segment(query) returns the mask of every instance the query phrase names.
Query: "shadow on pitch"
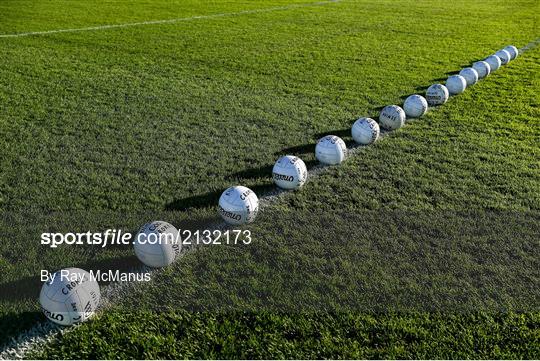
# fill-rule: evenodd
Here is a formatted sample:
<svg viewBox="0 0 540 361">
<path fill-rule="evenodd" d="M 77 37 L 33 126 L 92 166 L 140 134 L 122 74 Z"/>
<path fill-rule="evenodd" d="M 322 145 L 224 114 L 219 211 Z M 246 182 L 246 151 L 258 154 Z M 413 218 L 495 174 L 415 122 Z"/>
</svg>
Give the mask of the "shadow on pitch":
<svg viewBox="0 0 540 361">
<path fill-rule="evenodd" d="M 248 169 L 234 173 L 226 178 L 230 179 L 251 179 L 266 178 L 271 177 L 272 173 L 273 165 L 265 165 L 265 166 L 253 168 Z"/>
<path fill-rule="evenodd" d="M 167 211 L 176 210 L 184 211 L 191 208 L 203 208 L 208 207 L 212 205 L 217 205 L 218 200 L 221 195 L 222 191 L 215 191 L 202 194 L 184 198 L 174 200 L 166 205 L 165 208 Z"/>
<path fill-rule="evenodd" d="M 45 321 L 45 317 L 42 312 L 37 311 L 25 311 L 23 312 L 11 311 L 0 316 L 0 348 L 4 347 L 12 338 L 18 335 L 22 332 L 31 328 L 38 321 Z"/>
<path fill-rule="evenodd" d="M 339 137 L 342 138 L 350 137 L 351 133 L 350 129 L 346 128 L 347 129 L 340 129 L 330 130 L 326 132 L 316 134 L 316 137 L 319 139 L 327 135 L 334 135 Z M 315 144 L 313 144 L 313 148 L 312 150 L 313 152 L 315 148 Z"/>
<path fill-rule="evenodd" d="M 415 92 L 418 94 L 424 94 L 427 90 L 431 84 L 427 85 L 424 85 L 415 87 Z M 437 80 L 434 80 L 434 82 L 437 82 Z M 401 98 L 406 98 L 405 96 Z"/>
<path fill-rule="evenodd" d="M 425 93 L 430 86 L 437 83 L 440 83 L 444 85 L 449 76 L 453 75 L 457 75 L 464 68 L 466 68 L 471 66 L 471 64 L 463 64 L 459 69 L 446 72 L 444 77 L 441 77 L 433 79 L 428 84 L 417 86 L 415 88 L 415 93 L 424 96 Z M 410 95 L 405 95 L 399 98 L 402 100 L 403 101 Z M 479 59 L 474 61 L 475 62 L 484 59 Z M 430 106 L 430 108 L 437 107 L 435 106 Z"/>
<path fill-rule="evenodd" d="M 217 207 L 221 195 L 225 189 L 222 190 L 211 192 L 185 198 L 174 200 L 165 206 L 166 210 L 171 211 L 184 211 L 196 208 L 204 208 Z M 250 185 L 249 182 L 241 182 L 246 186 L 252 190 L 258 195 L 262 195 L 270 192 L 275 189 L 275 187 L 270 180 L 268 184 L 258 185 Z M 221 220 L 216 214 L 215 219 L 207 219 L 205 222 Z M 245 171 L 256 175 L 256 169 Z M 231 178 L 234 178 L 232 174 Z"/>
<path fill-rule="evenodd" d="M 310 144 L 306 144 L 295 146 L 285 148 L 280 151 L 274 153 L 275 156 L 290 155 L 298 155 L 307 154 L 313 152 L 314 152 L 315 147 L 315 143 L 308 143 Z"/>
<path fill-rule="evenodd" d="M 314 154 L 315 150 L 316 144 L 319 139 L 328 135 L 334 135 L 339 137 L 343 139 L 347 145 L 354 144 L 354 142 L 350 141 L 351 133 L 351 128 L 346 128 L 344 129 L 335 129 L 315 134 L 314 137 L 315 138 L 313 143 L 306 144 L 285 148 L 278 152 L 273 153 L 277 157 L 285 155 L 290 155 L 299 156 L 307 154 Z M 309 161 L 303 159 L 308 169 L 318 164 L 318 161 L 313 160 Z M 270 172 L 271 175 L 271 170 L 273 166 L 268 166 L 267 168 Z"/>
</svg>

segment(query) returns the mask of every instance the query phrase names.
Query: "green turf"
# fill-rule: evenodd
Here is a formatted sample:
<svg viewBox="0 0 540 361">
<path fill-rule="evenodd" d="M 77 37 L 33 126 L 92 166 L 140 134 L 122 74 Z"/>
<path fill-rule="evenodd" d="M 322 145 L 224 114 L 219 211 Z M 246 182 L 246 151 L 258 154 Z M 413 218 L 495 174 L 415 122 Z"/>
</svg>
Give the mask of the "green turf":
<svg viewBox="0 0 540 361">
<path fill-rule="evenodd" d="M 362 359 L 366 358 L 381 359 L 466 359 L 470 358 L 485 359 L 537 359 L 540 352 L 538 341 L 540 322 L 538 315 L 507 314 L 494 316 L 482 313 L 449 315 L 441 314 L 335 314 L 305 313 L 301 314 L 263 313 L 169 313 L 157 318 L 155 314 L 145 312 L 127 315 L 106 315 L 98 321 L 104 326 L 98 331 L 90 325 L 83 325 L 78 333 L 68 334 L 60 345 L 52 343 L 41 356 L 52 358 L 104 358 L 108 359 L 125 358 L 153 359 L 172 358 L 203 359 L 209 358 L 226 359 Z M 81 339 L 80 334 L 88 334 Z"/>
<path fill-rule="evenodd" d="M 37 357 L 94 357 L 263 358 L 539 358 L 538 341 L 538 241 L 539 233 L 537 164 L 527 157 L 537 157 L 535 108 L 528 103 L 528 96 L 505 106 L 470 107 L 474 98 L 489 98 L 494 86 L 502 99 L 511 97 L 515 85 L 532 94 L 534 88 L 522 80 L 540 52 L 536 51 L 521 58 L 522 65 L 503 71 L 426 117 L 409 126 L 307 184 L 304 190 L 287 196 L 260 215 L 257 223 L 249 227 L 257 239 L 251 247 L 207 247 L 194 252 L 155 277 L 154 282 L 131 290 L 133 299 L 123 300 L 100 319 L 58 340 Z M 436 129 L 441 133 L 449 137 L 413 137 Z M 389 187 L 380 181 L 371 184 L 380 171 L 381 179 L 404 185 Z M 120 324 L 132 335 L 127 339 L 113 325 Z M 477 162 L 474 169 L 471 158 L 485 156 L 492 162 Z M 506 190 L 517 177 L 522 187 Z M 508 120 L 517 108 L 522 110 L 521 117 Z M 437 182 L 437 175 L 455 174 Z M 403 169 L 392 178 L 392 168 Z M 385 164 L 375 162 L 384 156 Z M 505 82 L 492 81 L 504 76 Z"/>
<path fill-rule="evenodd" d="M 0 129 L 1 151 L 0 202 L 2 217 L 0 252 L 0 344 L 43 317 L 37 312 L 38 270 L 77 266 L 89 269 L 128 268 L 137 264 L 130 248 L 65 247 L 53 250 L 38 245 L 41 231 L 97 231 L 115 227 L 132 231 L 151 219 L 166 219 L 181 227 L 205 224 L 215 219 L 215 203 L 223 189 L 238 182 L 261 192 L 270 189 L 269 169 L 280 154 L 295 153 L 311 164 L 314 141 L 323 134 L 335 133 L 348 139 L 348 127 L 358 115 L 377 115 L 378 108 L 411 94 L 510 43 L 521 46 L 538 37 L 534 2 L 393 2 L 345 1 L 338 3 L 255 14 L 120 29 L 0 39 Z M 154 302 L 162 285 L 172 286 L 164 300 L 166 306 L 181 309 L 250 309 L 254 312 L 274 312 L 293 308 L 343 309 L 357 314 L 393 308 L 417 311 L 538 311 L 538 224 L 540 207 L 538 79 L 539 50 L 532 50 L 462 95 L 417 122 L 389 136 L 339 167 L 308 183 L 302 191 L 286 197 L 261 214 L 252 230 L 256 240 L 251 247 L 209 247 L 189 255 L 171 269 L 157 276 L 156 283 L 134 290 L 140 313 Z M 279 6 L 286 2 L 109 2 L 88 15 L 95 2 L 85 2 L 72 7 L 61 1 L 42 2 L 33 10 L 28 2 L 4 1 L 0 6 L 0 33 L 23 32 L 192 16 Z M 102 357 L 114 355 L 116 343 L 104 341 Z M 451 315 L 436 317 L 433 327 L 443 327 Z M 98 331 L 109 327 L 100 321 L 87 326 Z M 345 354 L 347 346 L 334 345 L 336 352 L 321 355 Z M 529 351 L 509 353 L 504 357 L 525 357 Z M 87 342 L 84 331 L 69 336 Z M 180 351 L 169 356 L 190 357 L 191 353 Z M 110 318 L 122 317 L 120 305 Z M 536 319 L 536 313 L 518 317 Z M 201 351 L 198 357 L 215 355 Z M 224 351 L 222 357 L 235 356 Z"/>
</svg>

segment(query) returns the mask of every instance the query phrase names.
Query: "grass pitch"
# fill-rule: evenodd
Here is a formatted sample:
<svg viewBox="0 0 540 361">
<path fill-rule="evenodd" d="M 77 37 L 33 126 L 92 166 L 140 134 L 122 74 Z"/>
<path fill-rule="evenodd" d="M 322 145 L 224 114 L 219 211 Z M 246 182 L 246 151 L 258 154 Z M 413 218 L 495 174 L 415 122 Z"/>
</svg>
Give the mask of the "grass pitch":
<svg viewBox="0 0 540 361">
<path fill-rule="evenodd" d="M 148 220 L 165 219 L 182 228 L 200 228 L 216 219 L 215 205 L 222 190 L 233 184 L 243 184 L 261 193 L 271 190 L 270 169 L 279 155 L 294 153 L 313 165 L 314 142 L 322 135 L 332 133 L 349 140 L 349 127 L 358 116 L 377 116 L 379 107 L 395 103 L 508 44 L 522 46 L 538 37 L 534 2 L 394 2 L 344 1 L 336 3 L 137 27 L 0 39 L 4 59 L 0 65 L 0 140 L 2 144 L 0 190 L 2 218 L 0 253 L 0 344 L 44 318 L 38 312 L 39 270 L 76 266 L 88 269 L 128 268 L 138 264 L 130 248 L 63 247 L 52 250 L 39 245 L 40 232 L 98 231 L 114 227 L 133 231 Z M 113 358 L 118 357 L 538 357 L 538 252 L 540 199 L 538 81 L 539 49 L 533 49 L 464 93 L 327 172 L 266 208 L 251 227 L 255 242 L 250 246 L 200 248 L 157 276 L 153 283 L 139 287 L 108 313 L 60 339 L 35 357 Z M 0 5 L 0 33 L 42 31 L 227 13 L 283 6 L 292 2 L 88 2 L 77 4 L 55 1 L 41 3 L 5 1 Z M 129 331 L 129 341 L 120 341 L 120 325 Z M 263 333 L 269 336 L 263 342 L 252 341 Z"/>
</svg>

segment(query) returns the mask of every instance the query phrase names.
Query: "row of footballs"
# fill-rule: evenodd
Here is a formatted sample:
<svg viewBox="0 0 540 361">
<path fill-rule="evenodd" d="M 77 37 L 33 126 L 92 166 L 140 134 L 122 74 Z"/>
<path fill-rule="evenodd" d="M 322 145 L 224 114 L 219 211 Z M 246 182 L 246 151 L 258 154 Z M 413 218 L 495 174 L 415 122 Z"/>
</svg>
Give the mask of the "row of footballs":
<svg viewBox="0 0 540 361">
<path fill-rule="evenodd" d="M 411 95 L 405 101 L 402 108 L 396 105 L 390 105 L 383 108 L 379 116 L 379 124 L 373 119 L 365 117 L 358 119 L 353 125 L 351 131 L 353 139 L 361 145 L 369 145 L 376 141 L 380 134 L 380 126 L 387 130 L 395 130 L 403 126 L 406 118 L 418 118 L 425 114 L 429 106 L 443 105 L 451 95 L 461 94 L 467 87 L 475 84 L 478 80 L 487 76 L 518 56 L 518 50 L 515 46 L 510 45 L 481 61 L 474 62 L 471 67 L 462 69 L 459 74 L 449 76 L 445 84 L 433 84 L 427 89 L 425 98 L 420 95 Z M 233 225 L 239 225 L 251 222 L 255 219 L 258 211 L 258 199 L 255 193 L 247 187 L 241 186 L 236 186 L 226 189 L 219 199 L 219 213 L 226 222 Z M 280 158 L 274 165 L 272 174 L 274 182 L 278 187 L 288 190 L 296 189 L 302 186 L 307 179 L 308 172 L 305 163 L 298 157 L 287 155 Z M 320 139 L 316 145 L 315 154 L 318 161 L 326 165 L 335 165 L 341 163 L 345 158 L 347 149 L 344 141 L 337 136 L 329 135 Z"/>
<path fill-rule="evenodd" d="M 379 125 L 388 130 L 394 130 L 403 126 L 406 118 L 418 118 L 425 114 L 429 106 L 443 105 L 451 95 L 458 94 L 481 79 L 518 56 L 518 49 L 513 46 L 509 46 L 482 61 L 475 62 L 472 67 L 461 70 L 459 75 L 453 75 L 448 78 L 445 85 L 433 84 L 426 90 L 426 98 L 419 95 L 411 95 L 406 99 L 402 108 L 396 105 L 390 105 L 383 108 L 379 117 L 379 123 L 372 119 L 364 117 L 359 119 L 353 124 L 351 132 L 354 140 L 361 145 L 369 145 L 376 141 L 380 134 Z M 47 318 L 56 323 L 66 325 L 85 321 L 94 314 L 100 301 L 99 285 L 89 272 L 76 268 L 68 268 L 56 272 L 57 277 L 53 281 L 47 282 L 43 285 L 40 295 L 40 304 Z M 226 222 L 233 225 L 239 225 L 252 222 L 258 213 L 259 201 L 255 193 L 245 186 L 233 186 L 224 191 L 219 200 L 219 213 Z M 164 267 L 170 265 L 180 254 L 181 246 L 180 242 L 140 242 L 134 241 L 134 248 L 137 258 L 146 265 L 152 267 Z M 288 190 L 297 189 L 306 182 L 308 173 L 305 163 L 298 157 L 287 155 L 277 161 L 273 169 L 273 180 L 278 187 Z M 323 164 L 332 165 L 341 163 L 345 158 L 347 149 L 343 139 L 329 134 L 318 141 L 315 151 L 316 158 Z M 178 239 L 178 231 L 172 224 L 162 221 L 155 221 L 144 225 L 136 236 L 136 240 L 149 239 L 151 235 L 157 235 L 160 240 Z M 67 280 L 58 277 L 63 272 L 69 275 Z M 77 280 L 69 280 L 70 277 Z"/>
<path fill-rule="evenodd" d="M 472 66 L 461 70 L 459 74 L 448 77 L 446 85 L 434 84 L 427 89 L 425 98 L 420 95 L 411 95 L 405 101 L 402 108 L 396 105 L 390 105 L 383 108 L 379 116 L 379 124 L 373 118 L 363 117 L 358 119 L 353 125 L 351 131 L 353 140 L 361 145 L 368 145 L 373 143 L 380 137 L 380 126 L 387 130 L 394 130 L 403 126 L 406 118 L 418 118 L 425 114 L 429 106 L 443 105 L 448 99 L 450 95 L 455 95 L 463 92 L 467 86 L 472 86 L 481 78 L 483 78 L 518 56 L 518 50 L 513 46 L 509 46 L 482 61 L 475 62 Z M 240 225 L 251 222 L 256 218 L 259 208 L 259 200 L 255 192 L 244 186 L 233 186 L 224 191 L 219 200 L 218 210 L 222 218 L 228 223 L 234 225 Z M 287 190 L 298 189 L 304 185 L 308 176 L 308 171 L 304 162 L 297 156 L 285 155 L 278 159 L 273 168 L 272 175 L 274 183 L 280 188 Z M 326 135 L 318 141 L 315 148 L 315 155 L 317 160 L 324 165 L 338 165 L 345 159 L 347 152 L 346 144 L 340 137 L 333 135 Z M 169 249 L 155 250 L 152 245 L 135 243 L 135 252 L 138 258 L 145 264 L 152 267 L 162 267 L 172 262 L 175 253 L 180 252 L 171 245 Z M 154 230 L 159 233 L 168 232 L 177 233 L 176 228 L 167 222 L 157 221 L 144 226 L 140 232 L 147 236 Z M 171 255 L 163 258 L 155 257 L 156 254 Z"/>
</svg>

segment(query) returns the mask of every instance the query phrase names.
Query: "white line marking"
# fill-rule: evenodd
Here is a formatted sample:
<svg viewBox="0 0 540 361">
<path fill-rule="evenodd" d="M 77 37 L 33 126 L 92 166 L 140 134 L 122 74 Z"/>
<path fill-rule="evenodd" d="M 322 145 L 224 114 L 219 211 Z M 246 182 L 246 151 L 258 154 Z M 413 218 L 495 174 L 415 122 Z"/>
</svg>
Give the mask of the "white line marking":
<svg viewBox="0 0 540 361">
<path fill-rule="evenodd" d="M 170 19 L 139 22 L 119 24 L 113 24 L 80 28 L 62 29 L 9 34 L 0 34 L 0 38 L 14 38 L 31 36 L 46 35 L 62 33 L 67 33 L 113 29 L 148 25 L 169 24 L 180 22 L 234 16 L 269 12 L 314 6 L 320 6 L 339 2 L 342 0 L 328 0 L 318 2 L 297 4 L 277 7 L 247 10 L 236 12 L 194 16 L 190 17 Z"/>
<path fill-rule="evenodd" d="M 51 341 L 60 334 L 64 334 L 76 330 L 79 325 L 64 327 L 58 326 L 49 321 L 45 321 L 38 323 L 28 330 L 23 332 L 15 337 L 0 350 L 0 360 L 7 360 L 24 359 L 28 353 L 35 350 Z M 118 282 L 112 283 L 102 289 L 102 298 L 100 304 L 99 311 L 102 311 L 114 305 L 116 300 L 126 297 L 130 290 L 141 282 Z M 260 198 L 260 211 L 278 201 L 284 196 L 293 192 L 276 188 L 274 190 L 266 193 Z M 308 180 L 313 180 L 325 172 L 337 166 L 331 166 L 317 165 L 309 169 Z M 348 148 L 348 158 L 369 149 L 369 145 L 354 145 Z M 158 269 L 152 269 L 145 266 L 129 271 L 136 273 L 149 273 L 154 276 L 163 270 Z M 218 222 L 207 225 L 207 229 L 216 229 L 225 230 L 230 226 L 223 222 Z M 520 49 L 520 53 L 534 48 L 540 44 L 540 37 Z M 180 255 L 178 261 L 188 252 L 196 247 L 193 245 L 189 247 L 183 247 Z M 386 137 L 390 132 L 381 129 L 380 141 Z M 408 121 L 409 124 L 420 120 Z"/>
<path fill-rule="evenodd" d="M 534 48 L 540 44 L 540 38 L 537 38 L 526 45 L 520 49 L 519 50 L 520 53 L 531 49 Z"/>
</svg>

